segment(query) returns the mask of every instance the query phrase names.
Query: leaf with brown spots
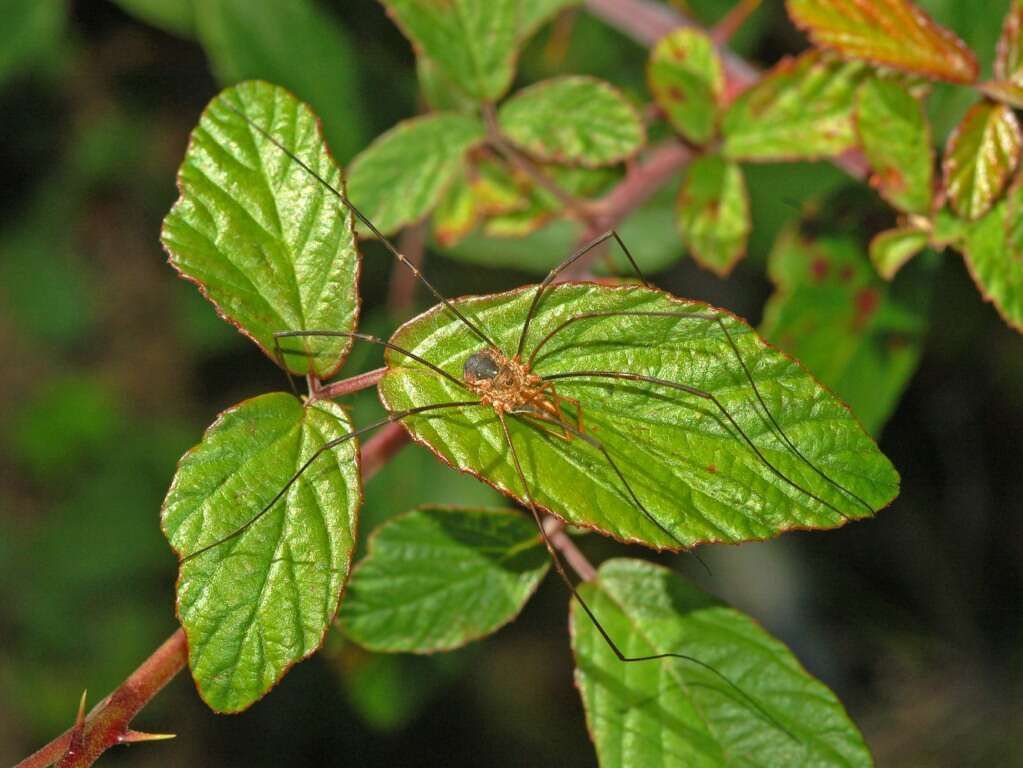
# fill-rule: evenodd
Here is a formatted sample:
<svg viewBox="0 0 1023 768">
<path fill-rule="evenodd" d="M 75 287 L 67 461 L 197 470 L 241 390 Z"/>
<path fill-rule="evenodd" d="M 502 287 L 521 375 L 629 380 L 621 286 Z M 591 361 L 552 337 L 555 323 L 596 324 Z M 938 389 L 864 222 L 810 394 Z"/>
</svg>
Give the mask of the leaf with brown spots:
<svg viewBox="0 0 1023 768">
<path fill-rule="evenodd" d="M 679 227 L 685 243 L 698 263 L 722 276 L 727 275 L 744 254 L 751 227 L 749 201 L 743 173 L 738 164 L 724 159 L 718 155 L 704 155 L 693 161 L 679 194 L 677 206 Z"/>
<path fill-rule="evenodd" d="M 679 28 L 660 40 L 652 50 L 647 65 L 647 80 L 651 93 L 673 127 L 687 139 L 699 145 L 713 138 L 718 116 L 719 104 L 724 88 L 724 75 L 717 52 L 711 39 L 703 32 L 690 28 Z"/>
</svg>

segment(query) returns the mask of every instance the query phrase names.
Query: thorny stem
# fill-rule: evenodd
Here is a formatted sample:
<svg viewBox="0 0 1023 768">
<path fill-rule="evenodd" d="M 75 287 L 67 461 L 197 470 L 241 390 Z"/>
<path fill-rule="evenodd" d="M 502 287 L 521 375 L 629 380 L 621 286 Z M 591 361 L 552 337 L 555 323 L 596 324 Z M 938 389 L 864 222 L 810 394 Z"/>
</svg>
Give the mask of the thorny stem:
<svg viewBox="0 0 1023 768">
<path fill-rule="evenodd" d="M 146 740 L 146 734 L 135 734 L 130 728 L 131 722 L 138 713 L 158 692 L 186 666 L 188 660 L 186 639 L 183 630 L 179 628 L 116 689 L 94 707 L 86 718 L 73 755 L 66 754 L 77 732 L 74 726 L 16 765 L 15 768 L 43 768 L 60 761 L 61 768 L 75 768 L 92 765 L 107 749 L 118 744 Z M 392 423 L 383 428 L 360 448 L 362 479 L 364 484 L 408 442 L 407 433 L 398 423 Z"/>
</svg>

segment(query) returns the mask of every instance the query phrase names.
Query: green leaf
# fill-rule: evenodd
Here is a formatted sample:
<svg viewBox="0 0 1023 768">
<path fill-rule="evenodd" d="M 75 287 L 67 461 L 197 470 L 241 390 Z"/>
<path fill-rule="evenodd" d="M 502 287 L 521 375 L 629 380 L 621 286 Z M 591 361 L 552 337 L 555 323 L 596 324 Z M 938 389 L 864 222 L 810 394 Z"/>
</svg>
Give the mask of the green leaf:
<svg viewBox="0 0 1023 768">
<path fill-rule="evenodd" d="M 760 81 L 735 100 L 723 118 L 724 154 L 732 159 L 761 161 L 774 160 L 812 159 L 836 155 L 855 146 L 857 142 L 853 122 L 853 108 L 856 89 L 869 72 L 863 64 L 827 61 L 817 52 L 811 52 L 794 59 L 783 60 Z"/>
<path fill-rule="evenodd" d="M 579 591 L 624 653 L 633 657 L 669 652 L 684 654 L 712 667 L 679 659 L 623 663 L 613 653 L 588 617 L 573 603 L 571 610 L 572 645 L 576 660 L 575 676 L 601 768 L 692 766 L 872 766 L 871 758 L 862 737 L 833 693 L 802 667 L 793 654 L 750 618 L 707 595 L 667 568 L 629 558 L 603 562 L 596 580 L 579 585 Z"/>
<path fill-rule="evenodd" d="M 454 182 L 463 169 L 466 153 L 484 138 L 483 124 L 473 116 L 451 113 L 434 113 L 403 121 L 380 136 L 354 159 L 349 168 L 349 197 L 384 235 L 392 234 L 403 227 L 421 220 L 437 205 L 448 186 Z"/>
<path fill-rule="evenodd" d="M 1023 201 L 1017 184 L 1009 195 L 1014 199 L 999 202 L 989 213 L 969 225 L 964 241 L 958 248 L 964 253 L 967 266 L 984 299 L 992 303 L 1007 324 L 1017 330 L 1023 332 L 1023 259 L 1020 255 L 1019 226 L 1019 211 Z"/>
<path fill-rule="evenodd" d="M 195 4 L 197 29 L 200 41 L 220 82 L 225 86 L 249 79 L 261 79 L 283 86 L 311 105 L 324 123 L 324 130 L 333 152 L 340 162 L 347 162 L 364 143 L 369 132 L 364 110 L 360 108 L 359 58 L 352 40 L 340 26 L 312 0 L 264 0 L 255 8 L 249 0 L 204 0 Z"/>
<path fill-rule="evenodd" d="M 493 102 L 505 94 L 514 76 L 518 44 L 521 6 L 517 0 L 381 0 L 392 18 L 411 42 L 416 51 L 426 55 L 440 67 L 453 82 L 478 101 Z"/>
<path fill-rule="evenodd" d="M 929 244 L 929 234 L 925 231 L 909 226 L 882 231 L 871 240 L 869 251 L 870 259 L 879 275 L 889 282 L 905 264 L 924 249 Z"/>
<path fill-rule="evenodd" d="M 477 110 L 477 102 L 462 91 L 458 87 L 447 75 L 445 71 L 423 54 L 416 55 L 416 72 L 421 91 L 426 102 L 433 111 L 448 111 L 471 112 Z"/>
<path fill-rule="evenodd" d="M 433 507 L 417 509 L 388 521 L 371 535 L 368 554 L 355 568 L 340 617 L 341 628 L 350 639 L 373 651 L 427 653 L 450 650 L 489 635 L 515 618 L 547 572 L 550 560 L 534 521 L 517 512 L 499 509 Z"/>
<path fill-rule="evenodd" d="M 794 226 L 780 236 L 768 259 L 768 272 L 777 289 L 766 305 L 761 331 L 767 339 L 791 353 L 845 400 L 866 428 L 877 435 L 893 410 L 918 364 L 926 326 L 927 296 L 919 279 L 911 286 L 900 285 L 897 291 L 880 279 L 857 243 L 849 237 L 822 237 L 812 241 L 802 238 Z"/>
<path fill-rule="evenodd" d="M 16 0 L 3 5 L 3 23 L 0 27 L 0 85 L 23 69 L 45 61 L 47 57 L 53 55 L 56 42 L 62 39 L 68 11 L 64 0 Z"/>
<path fill-rule="evenodd" d="M 342 407 L 323 400 L 304 407 L 293 395 L 274 393 L 247 400 L 221 414 L 197 446 L 183 456 L 161 511 L 162 528 L 176 553 L 183 558 L 241 529 L 239 534 L 182 563 L 177 586 L 177 610 L 188 639 L 190 668 L 203 700 L 218 712 L 240 711 L 264 695 L 292 665 L 316 651 L 335 615 L 350 567 L 361 494 L 356 442 L 352 440 L 320 455 L 268 513 L 258 515 L 321 445 L 353 429 Z"/>
<path fill-rule="evenodd" d="M 870 79 L 861 86 L 857 103 L 856 122 L 863 149 L 873 171 L 871 183 L 885 200 L 903 212 L 926 214 L 930 211 L 933 192 L 934 151 L 930 129 L 922 105 L 905 86 L 894 80 Z"/>
<path fill-rule="evenodd" d="M 543 161 L 595 167 L 621 162 L 636 153 L 645 141 L 645 131 L 639 114 L 625 96 L 608 83 L 586 76 L 564 76 L 540 82 L 518 92 L 503 104 L 498 113 L 500 128 L 513 142 L 537 159 Z"/>
<path fill-rule="evenodd" d="M 694 28 L 678 28 L 660 40 L 652 50 L 647 65 L 647 79 L 650 91 L 674 128 L 691 142 L 703 144 L 712 138 L 716 127 L 719 105 L 724 89 L 724 75 L 717 52 L 708 35 Z"/>
<path fill-rule="evenodd" d="M 1023 137 L 1018 120 L 1010 107 L 984 100 L 975 104 L 965 116 L 951 137 L 946 147 L 943 167 L 945 185 L 952 208 L 962 217 L 975 220 L 987 212 L 1002 193 L 1019 161 L 1023 142 Z"/>
<path fill-rule="evenodd" d="M 721 276 L 726 276 L 744 255 L 751 226 L 748 196 L 742 171 L 737 163 L 725 160 L 718 155 L 702 155 L 691 164 L 677 201 L 678 220 L 683 240 L 698 263 Z"/>
<path fill-rule="evenodd" d="M 1023 21 L 1023 2 L 1019 0 L 1013 0 L 1004 20 L 1001 35 L 999 39 L 994 67 L 995 79 L 1012 82 L 1018 84 L 1023 84 Z"/>
<path fill-rule="evenodd" d="M 927 14 L 907 0 L 787 0 L 786 5 L 793 22 L 807 33 L 815 45 L 836 49 L 846 56 L 941 80 L 959 83 L 973 83 L 980 72 L 974 53 L 951 31 L 935 23 Z"/>
<path fill-rule="evenodd" d="M 582 0 L 522 0 L 520 7 L 519 34 L 520 41 L 523 41 L 529 37 L 542 25 L 567 9 L 581 5 Z"/>
<path fill-rule="evenodd" d="M 887 505 L 897 492 L 898 476 L 848 410 L 795 362 L 765 344 L 746 324 L 725 312 L 650 289 L 633 286 L 613 287 L 585 283 L 559 285 L 546 292 L 530 327 L 523 360 L 527 362 L 540 341 L 566 319 L 584 312 L 702 312 L 721 319 L 730 336 L 713 320 L 683 316 L 598 316 L 569 324 L 541 348 L 532 370 L 541 375 L 592 370 L 655 376 L 713 393 L 729 416 L 717 409 L 711 401 L 652 383 L 588 377 L 557 379 L 558 395 L 579 400 L 585 432 L 601 442 L 651 516 L 645 516 L 606 457 L 586 439 L 560 439 L 526 416 L 512 416 L 508 424 L 534 501 L 570 523 L 595 528 L 619 539 L 672 550 L 709 540 L 735 542 L 769 537 L 793 527 L 833 527 Z M 404 420 L 405 427 L 451 465 L 476 475 L 508 495 L 523 501 L 525 494 L 493 407 L 474 405 L 424 413 Z M 415 353 L 461 382 L 464 363 L 484 345 L 441 304 L 402 326 L 391 342 Z M 382 402 L 391 412 L 426 405 L 479 400 L 474 393 L 392 350 L 385 357 L 389 369 L 379 385 Z M 536 286 L 528 286 L 505 294 L 459 299 L 455 305 L 482 327 L 508 356 L 514 353 Z M 727 339 L 733 339 L 773 415 L 805 457 L 827 475 L 868 502 L 868 511 L 803 463 L 777 436 L 761 411 Z M 804 490 L 777 476 L 742 439 L 737 424 L 778 471 Z M 565 419 L 575 419 L 578 409 L 565 402 Z M 806 495 L 808 489 L 841 513 Z"/>
<path fill-rule="evenodd" d="M 283 89 L 260 82 L 250 82 L 225 90 L 209 104 L 193 134 L 177 180 L 181 195 L 164 221 L 161 238 L 173 265 L 214 303 L 219 313 L 272 356 L 274 331 L 321 329 L 354 330 L 358 314 L 357 277 L 360 265 L 350 215 L 343 210 L 329 191 L 244 120 L 242 114 L 286 146 L 330 183 L 339 186 L 342 177 L 322 138 L 314 113 Z M 327 378 L 339 369 L 351 345 L 350 339 L 291 340 L 284 348 L 310 352 L 286 356 L 289 370 L 302 375 L 311 369 L 320 378 Z"/>
<path fill-rule="evenodd" d="M 195 29 L 195 11 L 193 5 L 193 0 L 115 0 L 116 4 L 129 13 L 141 19 L 147 23 L 160 28 L 172 34 L 188 38 L 194 35 Z"/>
</svg>

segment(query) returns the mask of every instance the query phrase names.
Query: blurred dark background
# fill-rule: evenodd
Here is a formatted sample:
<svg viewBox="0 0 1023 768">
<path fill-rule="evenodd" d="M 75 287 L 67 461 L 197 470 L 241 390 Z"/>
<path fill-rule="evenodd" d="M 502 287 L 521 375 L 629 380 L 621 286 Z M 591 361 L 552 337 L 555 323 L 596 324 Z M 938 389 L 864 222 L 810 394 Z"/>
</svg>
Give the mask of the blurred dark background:
<svg viewBox="0 0 1023 768">
<path fill-rule="evenodd" d="M 324 64 L 288 28 L 260 29 L 260 3 L 228 2 L 258 34 L 273 37 L 269 55 L 244 58 L 225 42 L 197 41 L 182 2 L 5 0 L 0 9 L 0 128 L 0 507 L 0 764 L 13 763 L 70 725 L 83 688 L 94 704 L 174 630 L 175 561 L 158 528 L 158 509 L 179 457 L 222 409 L 248 396 L 287 386 L 280 372 L 167 267 L 158 239 L 161 220 L 175 198 L 174 175 L 200 111 L 225 82 L 254 75 L 284 82 L 315 103 L 339 160 L 347 160 L 378 133 L 420 109 L 411 48 L 373 0 L 310 3 L 330 25 L 337 56 Z M 840 695 L 882 766 L 1023 766 L 1023 341 L 980 299 L 959 257 L 950 252 L 934 258 L 934 290 L 922 362 L 880 441 L 903 475 L 902 494 L 878 519 L 828 533 L 796 533 L 769 543 L 701 550 L 713 573 L 709 578 L 684 559 L 666 560 L 763 622 Z M 324 651 L 295 668 L 268 697 L 240 716 L 216 716 L 200 702 L 188 677 L 182 674 L 138 717 L 136 728 L 177 733 L 175 741 L 113 750 L 102 759 L 108 765 L 593 765 L 567 644 L 565 590 L 551 578 L 515 624 L 459 653 L 433 658 L 372 656 L 331 636 Z M 749 172 L 755 228 L 749 257 L 728 280 L 719 280 L 684 259 L 655 279 L 679 295 L 713 301 L 757 322 L 771 289 L 763 265 L 774 235 L 815 197 L 857 187 L 828 163 L 757 167 Z M 540 33 L 521 58 L 522 83 L 562 71 L 597 73 L 645 101 L 643 49 L 581 12 Z M 443 468 L 418 447 L 409 447 L 368 487 L 362 532 L 387 516 L 426 501 L 496 502 L 489 489 Z M 1008 0 L 986 3 L 931 0 L 921 3 L 968 42 L 988 67 Z M 805 46 L 777 0 L 768 0 L 741 31 L 733 47 L 763 66 Z M 535 274 L 467 265 L 430 252 L 427 273 L 449 294 L 490 291 L 532 281 Z M 364 327 L 385 334 L 403 319 L 386 308 L 389 261 L 369 246 L 363 271 Z M 964 89 L 947 88 L 930 100 L 937 135 L 943 138 L 974 97 Z M 700 0 L 688 9 L 710 24 L 731 7 L 731 0 Z M 582 544 L 595 561 L 625 550 L 591 535 Z M 347 371 L 378 365 L 376 351 L 356 353 Z M 374 408 L 370 394 L 357 399 L 357 418 Z"/>
</svg>

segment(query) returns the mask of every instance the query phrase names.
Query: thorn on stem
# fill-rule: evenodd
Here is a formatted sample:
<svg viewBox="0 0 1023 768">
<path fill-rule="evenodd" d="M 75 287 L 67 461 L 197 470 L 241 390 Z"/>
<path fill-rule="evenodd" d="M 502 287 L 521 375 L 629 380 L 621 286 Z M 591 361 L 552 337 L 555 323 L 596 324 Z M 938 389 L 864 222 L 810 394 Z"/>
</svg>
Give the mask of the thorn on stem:
<svg viewBox="0 0 1023 768">
<path fill-rule="evenodd" d="M 118 737 L 118 742 L 123 744 L 144 742 L 166 740 L 175 738 L 177 734 L 167 733 L 149 733 L 128 729 Z"/>
</svg>

